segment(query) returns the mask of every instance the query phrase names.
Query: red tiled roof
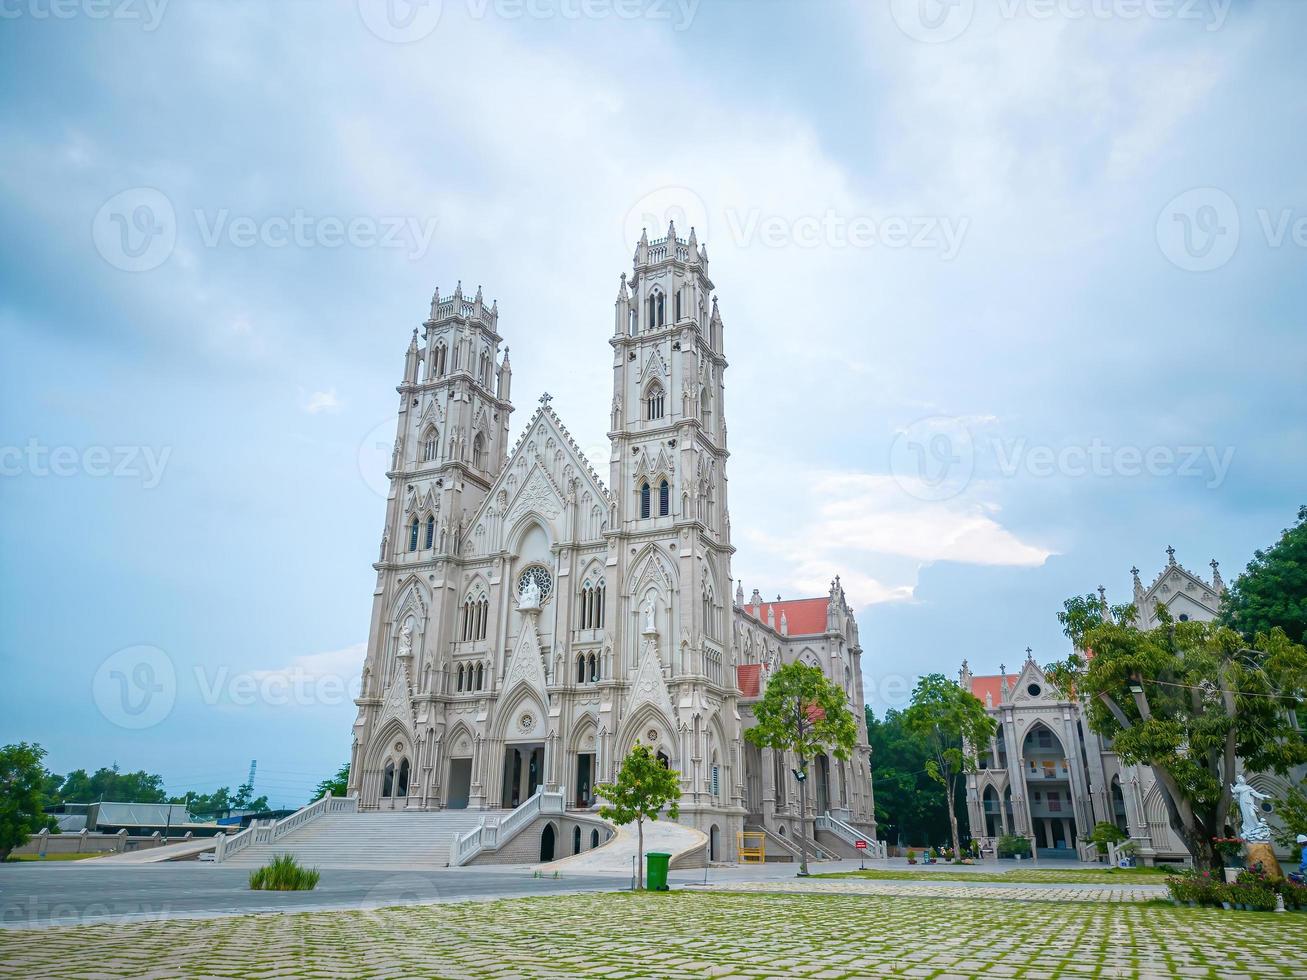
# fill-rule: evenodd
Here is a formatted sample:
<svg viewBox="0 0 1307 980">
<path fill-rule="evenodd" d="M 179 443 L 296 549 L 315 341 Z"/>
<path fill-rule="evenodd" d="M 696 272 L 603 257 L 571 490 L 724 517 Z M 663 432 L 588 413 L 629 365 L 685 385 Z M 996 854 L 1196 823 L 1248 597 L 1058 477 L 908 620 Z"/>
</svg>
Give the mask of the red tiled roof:
<svg viewBox="0 0 1307 980">
<path fill-rule="evenodd" d="M 1002 675 L 990 675 L 986 676 L 973 676 L 971 680 L 971 691 L 980 701 L 985 702 L 987 693 L 992 695 L 992 703 L 997 706 L 1002 700 Z"/>
<path fill-rule="evenodd" d="M 825 633 L 827 626 L 827 615 L 829 603 L 829 596 L 771 602 L 765 602 L 757 606 L 747 605 L 743 607 L 745 612 L 765 625 L 768 621 L 769 611 L 773 611 L 775 628 L 779 632 L 781 628 L 781 617 L 784 612 L 788 635 L 808 635 Z"/>
<path fill-rule="evenodd" d="M 759 695 L 761 687 L 760 678 L 761 678 L 762 664 L 737 664 L 737 685 L 744 697 L 755 697 Z"/>
</svg>

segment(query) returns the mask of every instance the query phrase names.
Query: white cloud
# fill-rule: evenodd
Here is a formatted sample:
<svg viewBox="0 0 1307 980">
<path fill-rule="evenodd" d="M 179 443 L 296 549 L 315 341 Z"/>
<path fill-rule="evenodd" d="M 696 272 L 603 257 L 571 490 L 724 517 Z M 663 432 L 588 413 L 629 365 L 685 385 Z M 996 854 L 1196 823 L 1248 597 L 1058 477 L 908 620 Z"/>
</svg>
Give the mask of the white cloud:
<svg viewBox="0 0 1307 980">
<path fill-rule="evenodd" d="M 1023 539 L 997 521 L 998 505 L 983 499 L 984 487 L 974 487 L 961 496 L 943 501 L 927 501 L 910 496 L 893 476 L 855 472 L 814 473 L 806 482 L 808 499 L 794 509 L 801 517 L 782 532 L 743 531 L 748 539 L 763 550 L 785 559 L 789 585 L 808 595 L 825 593 L 832 572 L 838 572 L 854 606 L 911 600 L 920 568 L 931 563 L 945 561 L 988 566 L 1040 566 L 1054 551 Z"/>
<path fill-rule="evenodd" d="M 339 410 L 340 405 L 335 388 L 324 391 L 314 391 L 304 399 L 302 390 L 302 409 L 307 413 L 312 415 L 327 412 L 335 412 Z"/>
</svg>

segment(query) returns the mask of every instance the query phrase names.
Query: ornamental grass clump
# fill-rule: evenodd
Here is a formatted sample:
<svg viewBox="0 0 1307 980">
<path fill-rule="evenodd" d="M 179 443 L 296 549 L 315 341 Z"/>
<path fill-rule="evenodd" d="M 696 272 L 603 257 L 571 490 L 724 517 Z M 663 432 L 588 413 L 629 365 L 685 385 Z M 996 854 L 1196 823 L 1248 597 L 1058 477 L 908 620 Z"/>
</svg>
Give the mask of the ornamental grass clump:
<svg viewBox="0 0 1307 980">
<path fill-rule="evenodd" d="M 250 890 L 275 890 L 279 891 L 312 890 L 319 883 L 320 871 L 301 867 L 291 854 L 282 854 L 274 857 L 271 863 L 251 872 L 249 879 Z"/>
</svg>

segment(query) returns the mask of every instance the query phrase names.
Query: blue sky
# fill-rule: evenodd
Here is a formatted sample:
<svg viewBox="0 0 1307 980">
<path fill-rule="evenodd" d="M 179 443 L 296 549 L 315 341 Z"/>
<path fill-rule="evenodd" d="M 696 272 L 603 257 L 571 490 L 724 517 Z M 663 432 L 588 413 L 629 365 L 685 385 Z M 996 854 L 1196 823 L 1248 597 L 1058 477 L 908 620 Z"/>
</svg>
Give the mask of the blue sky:
<svg viewBox="0 0 1307 980">
<path fill-rule="evenodd" d="M 1064 650 L 1054 614 L 1065 596 L 1101 585 L 1126 599 L 1132 563 L 1154 576 L 1172 544 L 1181 562 L 1203 573 L 1214 556 L 1229 580 L 1291 520 L 1307 488 L 1305 82 L 1299 49 L 1307 12 L 1292 1 L 1136 5 L 1131 0 L 841 3 L 595 3 L 447 0 L 429 5 L 284 2 L 74 4 L 55 18 L 45 0 L 17 0 L 0 23 L 0 72 L 9 95 L 0 111 L 0 464 L 0 654 L 6 674 L 0 741 L 39 740 L 56 770 L 112 764 L 161 772 L 174 792 L 240 782 L 252 757 L 273 803 L 297 803 L 347 756 L 354 684 L 366 633 L 383 510 L 374 444 L 389 439 L 403 351 L 435 288 L 484 286 L 511 347 L 519 425 L 542 390 L 605 472 L 612 300 L 641 224 L 692 223 L 708 248 L 726 327 L 735 575 L 767 596 L 817 594 L 839 572 L 859 612 L 869 697 L 883 708 L 922 671 L 1017 666 L 1027 645 L 1045 662 Z M 116 694 L 138 682 L 158 696 L 134 715 Z"/>
</svg>

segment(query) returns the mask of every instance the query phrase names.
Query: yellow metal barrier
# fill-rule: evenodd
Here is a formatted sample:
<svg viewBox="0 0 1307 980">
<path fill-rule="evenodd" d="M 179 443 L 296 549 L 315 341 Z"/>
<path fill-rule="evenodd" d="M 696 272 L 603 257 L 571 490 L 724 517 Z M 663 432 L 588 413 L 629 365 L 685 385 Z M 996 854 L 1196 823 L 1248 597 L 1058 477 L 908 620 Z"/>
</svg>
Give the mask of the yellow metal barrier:
<svg viewBox="0 0 1307 980">
<path fill-rule="evenodd" d="M 741 863 L 765 863 L 765 834 L 760 832 L 737 832 L 737 851 Z"/>
</svg>

